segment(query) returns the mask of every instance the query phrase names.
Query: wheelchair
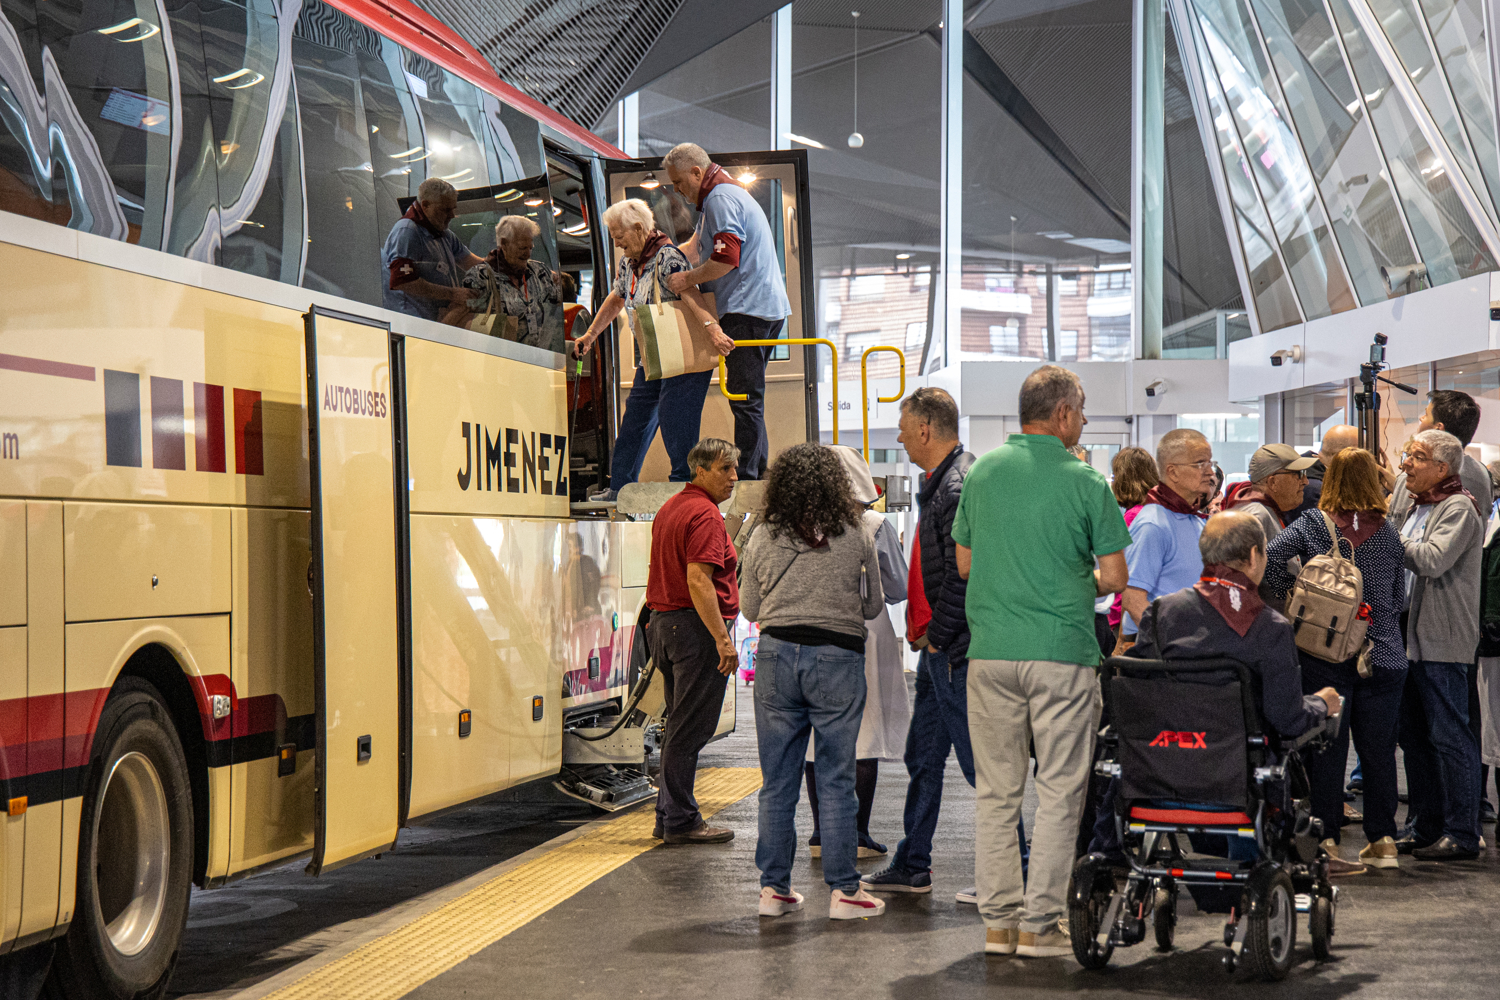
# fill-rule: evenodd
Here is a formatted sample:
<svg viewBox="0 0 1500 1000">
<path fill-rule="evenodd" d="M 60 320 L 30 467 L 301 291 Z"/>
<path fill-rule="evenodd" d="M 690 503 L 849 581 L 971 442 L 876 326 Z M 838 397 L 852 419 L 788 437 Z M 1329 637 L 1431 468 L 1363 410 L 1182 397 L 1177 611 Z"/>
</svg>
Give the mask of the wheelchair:
<svg viewBox="0 0 1500 1000">
<path fill-rule="evenodd" d="M 1107 660 L 1100 678 L 1110 723 L 1102 733 L 1095 773 L 1118 780 L 1115 808 L 1116 830 L 1129 867 L 1121 885 L 1119 864 L 1101 854 L 1088 854 L 1075 864 L 1069 891 L 1069 930 L 1075 958 L 1087 969 L 1103 969 L 1116 948 L 1142 942 L 1149 924 L 1159 951 L 1172 950 L 1178 895 L 1183 886 L 1201 903 L 1213 896 L 1229 914 L 1224 930 L 1224 968 L 1231 974 L 1242 960 L 1265 981 L 1283 980 L 1293 965 L 1299 913 L 1307 912 L 1313 955 L 1326 961 L 1334 932 L 1338 890 L 1329 882 L 1321 821 L 1312 815 L 1309 785 L 1298 753 L 1323 747 L 1338 733 L 1337 715 L 1295 741 L 1279 741 L 1261 719 L 1259 681 L 1246 665 L 1227 659 L 1162 661 L 1113 656 Z M 1228 858 L 1202 857 L 1223 844 Z"/>
</svg>

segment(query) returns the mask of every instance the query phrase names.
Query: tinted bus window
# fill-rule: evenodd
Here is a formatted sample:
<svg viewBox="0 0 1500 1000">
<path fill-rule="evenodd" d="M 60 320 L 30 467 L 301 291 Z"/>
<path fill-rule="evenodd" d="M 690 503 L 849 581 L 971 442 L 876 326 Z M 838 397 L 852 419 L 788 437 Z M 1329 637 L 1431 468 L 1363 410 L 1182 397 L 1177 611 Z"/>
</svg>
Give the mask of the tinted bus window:
<svg viewBox="0 0 1500 1000">
<path fill-rule="evenodd" d="M 40 55 L 34 0 L 0 0 L 0 86 L 0 165 L 0 210 L 64 225 L 70 221 L 71 209 L 66 199 L 54 200 L 51 180 L 50 147 L 33 145 L 30 136 L 46 135 L 45 114 L 38 87 Z"/>
<path fill-rule="evenodd" d="M 388 40 L 382 40 L 380 53 L 360 53 L 361 81 L 369 139 L 375 198 L 377 239 L 382 243 L 403 212 L 399 200 L 417 195 L 418 185 L 426 175 L 412 159 L 424 145 L 420 111 L 405 78 L 402 47 Z M 377 257 L 372 265 L 378 272 L 380 263 Z"/>
<path fill-rule="evenodd" d="M 38 174 L 51 180 L 51 202 L 69 206 L 68 227 L 156 247 L 161 247 L 172 171 L 171 155 L 174 113 L 166 46 L 169 40 L 155 5 L 147 0 L 46 0 L 36 6 L 40 47 L 50 51 L 66 84 L 66 94 L 46 94 L 35 76 L 12 96 L 23 106 L 33 144 L 28 151 Z M 47 140 L 55 129 L 63 141 Z"/>
<path fill-rule="evenodd" d="M 160 247 L 175 255 L 206 262 L 215 262 L 221 235 L 218 224 L 218 200 L 217 153 L 210 109 L 212 84 L 206 70 L 199 7 L 195 3 L 172 0 L 166 5 L 177 79 L 175 108 L 170 121 L 175 134 L 177 151 L 172 182 L 172 200 Z"/>
<path fill-rule="evenodd" d="M 358 51 L 378 56 L 382 43 L 381 36 L 331 8 L 315 2 L 305 7 L 296 29 L 292 50 L 301 120 L 308 232 L 302 285 L 375 305 L 380 303 L 379 239 L 375 230 L 373 168 L 361 90 Z"/>
</svg>

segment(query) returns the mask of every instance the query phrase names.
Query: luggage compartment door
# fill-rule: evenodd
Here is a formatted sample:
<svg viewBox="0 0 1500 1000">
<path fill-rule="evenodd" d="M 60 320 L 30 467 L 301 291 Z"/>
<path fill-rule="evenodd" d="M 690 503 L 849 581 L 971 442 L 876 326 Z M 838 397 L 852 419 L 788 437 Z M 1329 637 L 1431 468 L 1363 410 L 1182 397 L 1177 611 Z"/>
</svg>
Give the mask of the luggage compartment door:
<svg viewBox="0 0 1500 1000">
<path fill-rule="evenodd" d="M 315 846 L 307 871 L 313 875 L 392 848 L 400 825 L 406 737 L 402 700 L 407 629 L 404 464 L 400 444 L 400 345 L 386 326 L 314 308 L 305 316 L 312 518 L 312 569 L 317 750 Z"/>
</svg>

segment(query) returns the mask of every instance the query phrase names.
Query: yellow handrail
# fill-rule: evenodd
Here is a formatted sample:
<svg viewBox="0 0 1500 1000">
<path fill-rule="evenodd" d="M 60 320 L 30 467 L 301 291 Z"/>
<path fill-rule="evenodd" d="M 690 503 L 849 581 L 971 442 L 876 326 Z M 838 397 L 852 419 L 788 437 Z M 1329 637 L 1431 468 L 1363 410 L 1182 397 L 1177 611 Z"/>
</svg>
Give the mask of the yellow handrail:
<svg viewBox="0 0 1500 1000">
<path fill-rule="evenodd" d="M 877 395 L 877 402 L 889 403 L 898 401 L 904 396 L 905 384 L 905 363 L 904 352 L 895 346 L 877 345 L 865 349 L 861 357 L 862 422 L 863 430 L 863 456 L 868 466 L 870 456 L 868 426 L 869 417 L 868 408 L 868 390 L 867 359 L 873 353 L 884 351 L 897 354 L 900 368 L 900 388 L 894 397 L 881 397 Z"/>
<path fill-rule="evenodd" d="M 833 342 L 822 338 L 736 340 L 736 347 L 776 346 L 789 345 L 826 345 L 832 353 L 832 443 L 839 444 L 838 413 L 838 351 Z M 724 358 L 720 355 L 718 369 L 721 392 L 726 399 L 733 401 L 741 401 L 747 398 L 745 394 L 731 394 L 727 387 L 727 373 Z"/>
</svg>

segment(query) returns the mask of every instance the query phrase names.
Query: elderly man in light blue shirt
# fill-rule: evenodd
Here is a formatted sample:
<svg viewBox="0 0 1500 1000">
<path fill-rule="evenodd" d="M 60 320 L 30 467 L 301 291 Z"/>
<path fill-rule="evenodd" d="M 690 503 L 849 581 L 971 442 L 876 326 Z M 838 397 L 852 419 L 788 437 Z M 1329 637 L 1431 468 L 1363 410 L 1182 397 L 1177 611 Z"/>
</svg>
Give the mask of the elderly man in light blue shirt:
<svg viewBox="0 0 1500 1000">
<path fill-rule="evenodd" d="M 693 285 L 714 294 L 723 332 L 736 341 L 778 339 L 791 309 L 770 226 L 761 206 L 696 144 L 682 143 L 670 150 L 662 162 L 675 189 L 701 212 L 694 235 L 682 248 L 695 267 L 692 271 L 668 276 L 667 287 L 676 294 Z M 764 418 L 765 371 L 770 347 L 737 347 L 725 359 L 730 392 L 745 394 L 745 400 L 729 402 L 735 421 L 735 444 L 740 450 L 739 479 L 762 479 L 770 456 Z"/>
<path fill-rule="evenodd" d="M 1132 638 L 1143 613 L 1154 599 L 1197 584 L 1203 568 L 1198 543 L 1208 512 L 1197 510 L 1198 499 L 1215 488 L 1211 443 L 1197 430 L 1178 428 L 1163 436 L 1156 451 L 1161 482 L 1147 494 L 1143 507 L 1129 527 L 1133 542 L 1125 552 L 1130 579 L 1121 601 L 1126 615 L 1122 621 L 1122 635 Z"/>
</svg>

